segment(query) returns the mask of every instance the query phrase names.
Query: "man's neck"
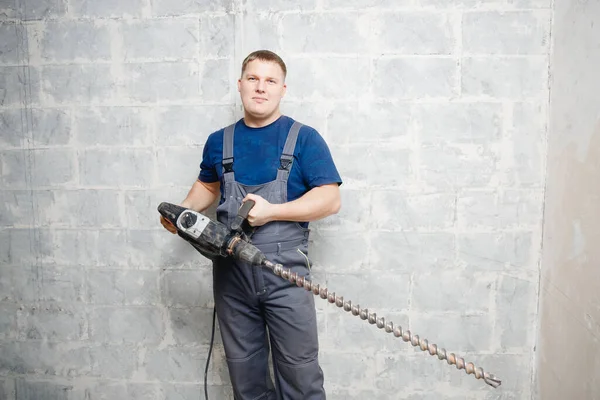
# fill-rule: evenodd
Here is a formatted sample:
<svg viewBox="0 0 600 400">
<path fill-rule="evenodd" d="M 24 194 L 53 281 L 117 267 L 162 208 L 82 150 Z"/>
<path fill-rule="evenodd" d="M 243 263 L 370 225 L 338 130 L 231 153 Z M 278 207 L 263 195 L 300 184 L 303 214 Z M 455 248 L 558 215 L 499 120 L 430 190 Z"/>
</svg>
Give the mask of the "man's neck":
<svg viewBox="0 0 600 400">
<path fill-rule="evenodd" d="M 244 118 L 244 123 L 249 127 L 256 128 L 260 128 L 269 125 L 275 121 L 281 116 L 281 112 L 278 110 L 269 116 L 264 118 L 257 118 L 245 113 Z"/>
</svg>

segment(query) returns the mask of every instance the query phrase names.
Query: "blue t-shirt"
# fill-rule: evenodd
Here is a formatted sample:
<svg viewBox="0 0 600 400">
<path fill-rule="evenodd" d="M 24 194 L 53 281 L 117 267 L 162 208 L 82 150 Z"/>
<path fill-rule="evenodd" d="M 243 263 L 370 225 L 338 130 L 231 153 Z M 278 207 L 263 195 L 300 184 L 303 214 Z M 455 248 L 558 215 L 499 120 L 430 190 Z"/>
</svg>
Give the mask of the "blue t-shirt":
<svg viewBox="0 0 600 400">
<path fill-rule="evenodd" d="M 294 120 L 286 116 L 282 116 L 274 122 L 264 127 L 256 128 L 248 127 L 241 118 L 235 126 L 233 155 L 234 159 L 233 167 L 236 181 L 246 185 L 259 185 L 275 180 L 280 163 L 280 159 L 287 136 Z M 300 197 L 312 188 L 326 184 L 337 183 L 341 185 L 342 181 L 334 163 L 329 149 L 326 143 L 319 133 L 311 127 L 303 125 L 299 132 L 294 152 L 294 159 L 288 180 L 288 201 L 292 201 Z M 221 180 L 222 176 L 223 140 L 224 128 L 211 134 L 205 144 L 199 177 L 202 182 L 212 183 Z M 221 202 L 223 202 L 223 185 L 221 185 Z"/>
</svg>

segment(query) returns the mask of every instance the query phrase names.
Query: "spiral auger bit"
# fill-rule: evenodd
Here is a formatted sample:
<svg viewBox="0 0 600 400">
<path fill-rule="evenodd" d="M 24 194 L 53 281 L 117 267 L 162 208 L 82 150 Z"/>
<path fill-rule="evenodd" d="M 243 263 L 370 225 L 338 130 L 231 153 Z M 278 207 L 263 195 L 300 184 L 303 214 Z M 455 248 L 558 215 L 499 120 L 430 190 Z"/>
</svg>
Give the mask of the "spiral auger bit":
<svg viewBox="0 0 600 400">
<path fill-rule="evenodd" d="M 478 368 L 472 363 L 466 363 L 464 359 L 452 353 L 448 354 L 445 348 L 440 348 L 435 344 L 429 343 L 427 339 L 423 339 L 407 330 L 403 330 L 401 326 L 394 326 L 393 321 L 386 322 L 384 317 L 377 317 L 376 313 L 372 312 L 365 308 L 362 308 L 358 305 L 353 305 L 350 300 L 344 301 L 343 296 L 336 296 L 335 292 L 331 292 L 325 287 L 321 287 L 311 281 L 284 267 L 280 264 L 274 264 L 270 261 L 266 261 L 263 266 L 272 270 L 274 274 L 287 280 L 323 299 L 352 314 L 375 325 L 380 329 L 384 329 L 388 333 L 393 333 L 395 337 L 401 338 L 405 342 L 409 342 L 415 347 L 419 347 L 421 351 L 428 351 L 430 355 L 437 356 L 439 360 L 446 360 L 449 365 L 455 365 L 458 370 L 464 369 L 467 374 L 472 374 L 478 379 L 482 379 L 489 385 L 495 388 L 501 385 L 501 381 L 492 374 L 485 372 L 482 368 Z"/>
<path fill-rule="evenodd" d="M 501 385 L 500 379 L 458 356 L 453 353 L 447 353 L 446 349 L 440 348 L 435 344 L 395 325 L 365 308 L 355 305 L 349 300 L 344 301 L 343 296 L 336 296 L 336 292 L 330 292 L 326 287 L 322 287 L 282 266 L 269 261 L 259 249 L 250 243 L 248 232 L 252 230 L 245 221 L 248 213 L 254 204 L 254 201 L 247 201 L 241 206 L 230 230 L 225 224 L 212 220 L 198 212 L 168 203 L 161 203 L 158 208 L 161 215 L 175 226 L 179 235 L 188 242 L 198 251 L 210 260 L 220 257 L 232 257 L 252 265 L 270 269 L 274 274 L 300 287 L 356 316 L 401 339 L 441 360 L 446 360 L 449 365 L 455 365 L 458 370 L 464 369 L 467 375 L 472 374 L 477 379 L 483 379 L 485 383 L 495 388 Z"/>
</svg>

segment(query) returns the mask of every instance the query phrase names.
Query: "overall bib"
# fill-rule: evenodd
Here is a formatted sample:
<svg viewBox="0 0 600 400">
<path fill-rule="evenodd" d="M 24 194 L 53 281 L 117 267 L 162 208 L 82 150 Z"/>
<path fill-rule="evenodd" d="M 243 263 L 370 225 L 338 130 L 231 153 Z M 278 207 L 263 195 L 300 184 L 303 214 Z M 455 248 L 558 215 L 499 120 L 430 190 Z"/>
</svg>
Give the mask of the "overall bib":
<svg viewBox="0 0 600 400">
<path fill-rule="evenodd" d="M 302 399 L 319 400 L 325 399 L 323 372 L 318 363 L 318 342 L 316 316 L 313 294 L 275 275 L 269 270 L 231 259 L 220 259 L 215 261 L 213 271 L 215 304 L 235 400 L 298 400 Z M 223 178 L 224 201 L 217 209 L 217 219 L 230 228 L 244 197 L 249 193 L 259 195 L 271 203 L 278 204 L 287 202 L 287 183 L 293 160 L 293 154 L 301 124 L 295 121 L 288 133 L 275 180 L 261 185 L 246 185 L 236 182 L 233 161 L 234 124 L 225 129 L 223 143 Z M 261 250 L 270 261 L 281 264 L 302 276 L 311 277 L 307 262 L 309 230 L 296 222 L 274 221 L 255 229 L 251 239 L 253 244 Z M 268 366 L 269 347 L 272 352 L 275 388 L 271 379 Z"/>
</svg>

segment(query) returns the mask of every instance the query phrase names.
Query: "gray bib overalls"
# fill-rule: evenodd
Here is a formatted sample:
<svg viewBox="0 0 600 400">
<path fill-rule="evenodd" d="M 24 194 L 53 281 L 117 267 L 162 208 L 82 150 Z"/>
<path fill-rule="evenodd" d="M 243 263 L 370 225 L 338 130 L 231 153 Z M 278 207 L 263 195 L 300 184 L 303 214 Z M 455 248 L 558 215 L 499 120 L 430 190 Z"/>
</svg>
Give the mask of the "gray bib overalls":
<svg viewBox="0 0 600 400">
<path fill-rule="evenodd" d="M 213 274 L 215 304 L 235 400 L 283 399 L 288 400 L 310 399 L 315 400 L 325 399 L 323 384 L 323 373 L 318 362 L 318 340 L 314 297 L 311 293 L 275 275 L 271 271 L 229 259 L 222 259 L 214 262 Z M 271 203 L 283 203 L 287 201 L 287 181 L 292 166 L 294 149 L 301 124 L 295 121 L 289 132 L 281 157 L 281 164 L 275 180 L 261 185 L 248 186 L 235 181 L 233 159 L 234 124 L 225 129 L 223 143 L 223 178 L 224 201 L 217 209 L 217 219 L 230 227 L 246 194 L 253 193 L 261 196 Z M 309 230 L 294 222 L 273 221 L 256 229 L 251 240 L 273 262 L 280 263 L 301 275 L 310 277 L 306 259 L 298 250 L 307 255 Z M 270 377 L 268 365 L 269 347 L 272 351 L 275 387 Z"/>
</svg>

